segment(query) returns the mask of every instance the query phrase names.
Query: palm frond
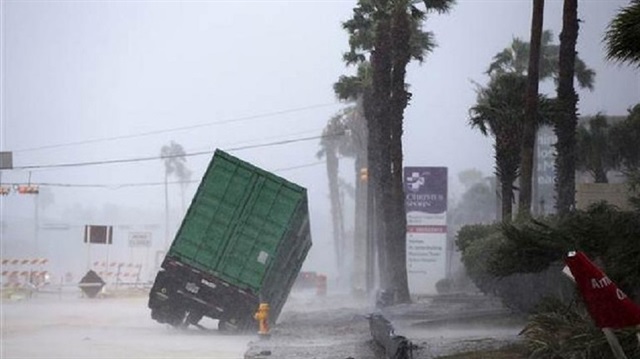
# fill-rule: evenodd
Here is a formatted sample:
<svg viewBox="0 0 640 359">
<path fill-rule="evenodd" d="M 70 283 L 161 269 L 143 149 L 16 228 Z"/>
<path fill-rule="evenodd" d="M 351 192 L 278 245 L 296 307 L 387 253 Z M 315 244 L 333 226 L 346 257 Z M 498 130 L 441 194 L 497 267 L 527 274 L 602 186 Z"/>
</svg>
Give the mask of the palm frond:
<svg viewBox="0 0 640 359">
<path fill-rule="evenodd" d="M 621 9 L 611 22 L 605 34 L 605 41 L 607 49 L 607 59 L 636 65 L 640 68 L 640 0 L 632 0 L 628 6 Z"/>
</svg>

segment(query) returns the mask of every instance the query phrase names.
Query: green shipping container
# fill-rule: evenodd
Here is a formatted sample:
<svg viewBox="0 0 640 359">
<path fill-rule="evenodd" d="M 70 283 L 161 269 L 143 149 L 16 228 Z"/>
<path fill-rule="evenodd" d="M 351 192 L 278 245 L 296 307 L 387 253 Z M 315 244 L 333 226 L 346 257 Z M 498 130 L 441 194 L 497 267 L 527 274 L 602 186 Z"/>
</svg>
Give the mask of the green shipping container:
<svg viewBox="0 0 640 359">
<path fill-rule="evenodd" d="M 179 301 L 163 300 L 162 305 L 172 302 L 179 307 L 178 312 L 191 312 L 189 298 L 193 300 L 197 312 L 217 319 L 239 310 L 228 307 L 245 300 L 245 306 L 257 305 L 260 300 L 270 303 L 275 321 L 300 270 L 311 244 L 307 197 L 306 189 L 217 149 L 163 263 L 164 273 L 156 279 L 155 288 L 166 297 L 167 288 L 174 288 L 176 295 L 183 297 Z M 152 311 L 160 306 L 151 292 L 149 305 Z M 232 298 L 237 292 L 240 298 Z M 218 288 L 227 287 L 224 291 Z"/>
</svg>

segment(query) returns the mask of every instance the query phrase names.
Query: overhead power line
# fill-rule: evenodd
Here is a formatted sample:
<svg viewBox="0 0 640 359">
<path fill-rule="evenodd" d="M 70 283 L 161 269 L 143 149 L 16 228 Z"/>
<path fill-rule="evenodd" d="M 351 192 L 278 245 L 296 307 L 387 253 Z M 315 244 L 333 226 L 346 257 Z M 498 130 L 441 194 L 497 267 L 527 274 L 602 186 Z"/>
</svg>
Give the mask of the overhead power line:
<svg viewBox="0 0 640 359">
<path fill-rule="evenodd" d="M 242 117 L 193 125 L 160 130 L 151 131 L 134 134 L 109 137 L 56 144 L 14 150 L 13 152 L 27 152 L 39 150 L 72 146 L 111 141 L 124 139 L 128 139 L 154 135 L 171 132 L 182 131 L 211 126 L 240 122 L 281 115 L 309 110 L 319 108 L 327 107 L 336 105 L 336 103 L 325 103 L 297 108 L 278 111 Z"/>
<path fill-rule="evenodd" d="M 148 161 L 176 157 L 189 157 L 210 154 L 216 151 L 214 150 L 204 150 L 206 151 L 201 151 L 182 154 L 159 156 L 153 156 L 133 158 L 83 162 L 73 163 L 50 164 L 38 165 L 13 166 L 13 170 L 24 170 L 45 169 L 71 167 L 77 167 L 112 164 L 123 163 L 128 163 Z M 229 152 L 258 148 L 282 145 L 324 138 L 338 137 L 344 135 L 344 132 L 342 132 L 333 134 L 300 138 L 253 145 L 249 145 L 232 148 L 223 149 Z"/>
<path fill-rule="evenodd" d="M 108 184 L 84 184 L 62 183 L 38 182 L 31 182 L 28 184 L 37 186 L 50 187 L 82 188 L 94 188 L 117 189 L 133 187 L 161 186 L 165 184 L 164 180 L 159 182 L 148 182 L 130 183 Z M 295 166 L 279 168 L 270 171 L 276 173 L 294 170 L 297 169 L 311 167 L 326 163 L 326 161 L 319 161 Z M 201 180 L 191 180 L 187 181 L 170 181 L 166 183 L 168 185 L 199 183 Z M 20 182 L 5 182 L 0 184 L 4 186 L 16 186 L 23 185 L 26 183 Z"/>
</svg>

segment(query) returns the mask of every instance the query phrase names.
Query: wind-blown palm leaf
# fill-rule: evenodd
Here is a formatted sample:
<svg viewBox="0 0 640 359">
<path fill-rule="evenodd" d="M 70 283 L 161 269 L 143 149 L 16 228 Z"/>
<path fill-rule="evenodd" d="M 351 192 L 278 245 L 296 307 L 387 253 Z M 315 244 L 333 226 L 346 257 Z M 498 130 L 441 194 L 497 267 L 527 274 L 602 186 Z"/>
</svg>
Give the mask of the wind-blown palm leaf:
<svg viewBox="0 0 640 359">
<path fill-rule="evenodd" d="M 607 50 L 607 59 L 614 60 L 624 63 L 634 64 L 640 68 L 640 0 L 632 0 L 630 4 L 619 12 L 610 23 L 605 35 L 605 39 Z"/>
</svg>

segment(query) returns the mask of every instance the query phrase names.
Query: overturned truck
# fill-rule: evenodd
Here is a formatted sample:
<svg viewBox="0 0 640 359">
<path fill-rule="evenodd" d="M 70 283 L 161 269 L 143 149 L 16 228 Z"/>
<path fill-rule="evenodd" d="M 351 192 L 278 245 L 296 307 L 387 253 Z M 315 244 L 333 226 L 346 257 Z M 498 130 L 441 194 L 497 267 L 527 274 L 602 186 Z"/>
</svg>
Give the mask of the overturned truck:
<svg viewBox="0 0 640 359">
<path fill-rule="evenodd" d="M 270 305 L 270 323 L 276 321 L 311 246 L 310 229 L 306 189 L 217 149 L 212 159 L 178 231 L 163 261 L 149 295 L 148 307 L 154 320 L 178 327 L 198 324 L 204 316 L 217 319 L 220 330 L 248 330 L 256 327 L 253 315 L 262 301 Z"/>
</svg>

